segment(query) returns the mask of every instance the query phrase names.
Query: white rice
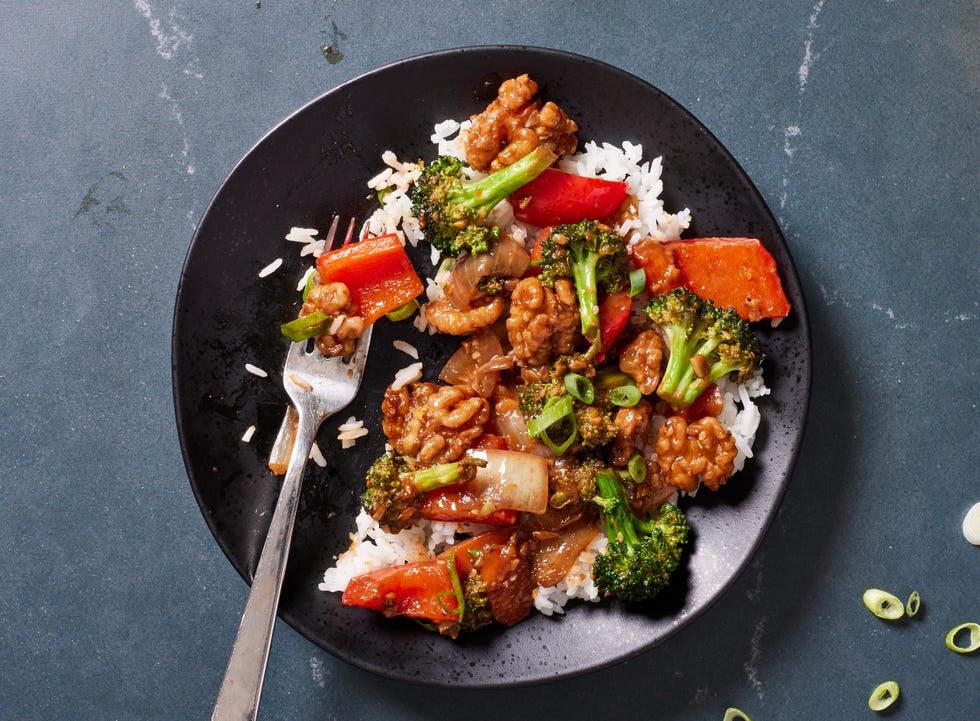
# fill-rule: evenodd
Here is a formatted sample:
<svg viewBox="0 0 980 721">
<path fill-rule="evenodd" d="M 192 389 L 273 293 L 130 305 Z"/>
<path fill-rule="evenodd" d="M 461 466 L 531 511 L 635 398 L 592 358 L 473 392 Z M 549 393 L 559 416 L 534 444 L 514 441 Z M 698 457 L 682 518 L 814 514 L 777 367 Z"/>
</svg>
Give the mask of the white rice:
<svg viewBox="0 0 980 721">
<path fill-rule="evenodd" d="M 351 416 L 346 422 L 338 427 L 338 434 L 337 438 L 341 443 L 342 448 L 345 449 L 355 446 L 357 439 L 368 435 L 369 431 L 364 425 L 363 421 Z"/>
<path fill-rule="evenodd" d="M 256 426 L 253 424 L 248 427 L 244 433 L 241 439 L 243 442 L 248 443 L 250 442 L 256 430 Z"/>
<path fill-rule="evenodd" d="M 262 278 L 266 277 L 276 271 L 283 263 L 283 259 L 281 258 L 277 258 L 259 271 L 258 276 Z"/>
<path fill-rule="evenodd" d="M 649 236 L 662 242 L 677 239 L 692 221 L 689 209 L 668 213 L 660 196 L 663 190 L 661 157 L 643 162 L 643 147 L 625 140 L 620 146 L 587 142 L 580 152 L 561 160 L 558 167 L 581 175 L 628 182 L 638 202 L 638 218 L 616 228 L 631 244 Z M 354 576 L 378 569 L 432 558 L 455 540 L 457 532 L 476 532 L 483 529 L 465 524 L 423 522 L 398 534 L 385 533 L 363 510 L 355 519 L 356 530 L 350 534 L 351 546 L 336 559 L 336 564 L 325 571 L 320 591 L 342 592 Z M 423 236 L 412 214 L 406 190 L 421 171 L 420 164 L 400 162 L 393 152 L 387 151 L 381 156 L 386 168 L 369 182 L 370 189 L 384 192 L 384 203 L 365 224 L 371 234 L 397 233 L 403 241 L 416 245 Z M 743 386 L 724 380 L 719 383 L 724 399 L 719 421 L 732 433 L 737 446 L 736 471 L 741 470 L 751 451 L 761 417 L 753 399 L 770 393 L 760 374 Z M 554 587 L 538 587 L 534 592 L 534 607 L 544 615 L 562 614 L 567 603 L 575 599 L 595 602 L 600 598 L 591 576 L 592 562 L 606 548 L 606 535 L 600 532 L 576 561 L 567 577 Z M 447 120 L 436 125 L 431 138 L 438 154 L 464 157 L 460 134 L 471 122 Z M 503 227 L 510 226 L 512 235 L 522 241 L 535 237 L 528 227 L 514 221 L 511 205 L 505 200 L 494 210 L 490 220 Z M 441 283 L 452 269 L 433 248 L 431 259 L 435 277 L 426 278 L 426 295 L 429 303 L 443 297 Z M 395 373 L 394 389 L 421 378 L 422 363 L 414 363 Z M 420 332 L 429 331 L 424 312 L 417 313 L 413 323 Z M 417 359 L 415 346 L 395 346 Z"/>
<path fill-rule="evenodd" d="M 250 363 L 245 363 L 245 370 L 251 374 L 255 375 L 259 377 L 264 378 L 268 377 L 268 373 L 264 370 Z"/>
<path fill-rule="evenodd" d="M 326 458 L 325 458 L 315 440 L 312 444 L 310 452 L 308 457 L 316 463 L 319 467 L 324 468 L 327 464 Z"/>
<path fill-rule="evenodd" d="M 414 346 L 400 339 L 393 340 L 393 348 L 402 352 L 417 360 L 419 357 L 418 349 Z"/>
<path fill-rule="evenodd" d="M 420 362 L 416 362 L 397 371 L 390 387 L 394 390 L 398 390 L 408 384 L 420 380 L 422 376 L 422 370 L 423 364 Z"/>
</svg>

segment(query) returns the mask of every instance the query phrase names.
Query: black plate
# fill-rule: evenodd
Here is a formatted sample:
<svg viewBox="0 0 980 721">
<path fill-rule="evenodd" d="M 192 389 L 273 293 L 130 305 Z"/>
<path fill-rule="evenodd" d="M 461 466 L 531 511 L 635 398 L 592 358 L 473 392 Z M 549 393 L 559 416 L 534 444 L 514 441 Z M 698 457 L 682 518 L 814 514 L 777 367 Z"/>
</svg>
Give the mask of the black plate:
<svg viewBox="0 0 980 721">
<path fill-rule="evenodd" d="M 581 126 L 580 139 L 642 142 L 647 158 L 663 155 L 666 208 L 673 212 L 689 206 L 695 222 L 685 236 L 758 236 L 775 256 L 793 311 L 777 330 L 760 330 L 767 354 L 765 373 L 773 394 L 762 402 L 763 424 L 747 468 L 720 493 L 698 495 L 687 510 L 697 535 L 690 556 L 667 593 L 653 604 L 630 608 L 618 603 L 571 604 L 563 617 L 536 614 L 513 629 L 494 628 L 454 642 L 422 630 L 410 621 L 341 606 L 339 595 L 317 591 L 322 572 L 347 545 L 365 468 L 381 452 L 380 399 L 395 370 L 409 360 L 390 346 L 397 336 L 421 346 L 428 375 L 436 374 L 452 343 L 425 340 L 408 324 L 378 323 L 363 389 L 349 410 L 372 428 L 372 435 L 344 453 L 334 439 L 347 411 L 326 422 L 318 440 L 331 465 L 308 467 L 280 609 L 281 617 L 306 637 L 345 661 L 385 676 L 436 685 L 481 687 L 532 683 L 573 675 L 623 660 L 658 643 L 697 617 L 733 582 L 759 544 L 786 487 L 803 430 L 810 378 L 809 332 L 799 280 L 781 232 L 757 190 L 725 148 L 686 110 L 648 83 L 602 62 L 553 50 L 493 46 L 438 52 L 389 65 L 337 87 L 296 111 L 261 140 L 232 171 L 211 202 L 190 245 L 180 284 L 174 319 L 173 376 L 179 436 L 191 485 L 210 529 L 239 574 L 250 581 L 278 492 L 278 481 L 265 466 L 286 401 L 279 377 L 287 344 L 277 327 L 297 311 L 296 282 L 307 262 L 283 237 L 293 225 L 325 229 L 333 212 L 365 218 L 372 206 L 364 183 L 381 168 L 380 154 L 390 148 L 404 159 L 432 158 L 432 124 L 446 118 L 462 119 L 484 108 L 501 80 L 527 71 L 541 86 L 542 96 L 560 104 Z M 256 273 L 277 256 L 285 259 L 283 268 L 261 280 Z M 265 380 L 244 371 L 247 361 L 271 372 Z M 243 431 L 253 422 L 259 428 L 250 444 L 240 441 Z M 428 270 L 426 252 L 419 267 Z"/>
</svg>

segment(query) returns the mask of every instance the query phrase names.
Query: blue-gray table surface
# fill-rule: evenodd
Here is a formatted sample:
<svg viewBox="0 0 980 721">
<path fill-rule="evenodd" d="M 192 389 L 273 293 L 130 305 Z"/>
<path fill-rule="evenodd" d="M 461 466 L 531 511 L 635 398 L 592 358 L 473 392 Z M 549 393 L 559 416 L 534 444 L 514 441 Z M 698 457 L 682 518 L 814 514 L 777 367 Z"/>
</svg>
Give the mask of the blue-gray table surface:
<svg viewBox="0 0 980 721">
<path fill-rule="evenodd" d="M 728 705 L 742 708 L 757 721 L 872 717 L 865 700 L 877 682 L 894 678 L 903 688 L 895 719 L 976 719 L 980 702 L 980 657 L 952 654 L 942 641 L 949 627 L 980 618 L 980 550 L 964 541 L 959 522 L 980 494 L 977 418 L 978 372 L 980 6 L 973 2 L 796 0 L 778 3 L 646 2 L 330 2 L 145 0 L 19 3 L 1 2 L 0 207 L 0 332 L 0 716 L 4 719 L 201 719 L 209 716 L 248 589 L 208 532 L 185 475 L 173 417 L 169 335 L 179 274 L 194 227 L 222 179 L 257 139 L 295 108 L 339 83 L 399 58 L 456 46 L 506 43 L 560 48 L 605 60 L 654 84 L 688 108 L 725 144 L 754 180 L 786 234 L 808 301 L 814 344 L 812 399 L 804 441 L 783 505 L 751 565 L 709 612 L 662 644 L 623 664 L 576 679 L 509 690 L 439 690 L 384 680 L 334 658 L 279 622 L 260 715 L 262 719 L 603 718 L 720 719 Z M 922 593 L 925 611 L 914 623 L 888 627 L 865 610 L 860 595 L 869 586 Z"/>
</svg>

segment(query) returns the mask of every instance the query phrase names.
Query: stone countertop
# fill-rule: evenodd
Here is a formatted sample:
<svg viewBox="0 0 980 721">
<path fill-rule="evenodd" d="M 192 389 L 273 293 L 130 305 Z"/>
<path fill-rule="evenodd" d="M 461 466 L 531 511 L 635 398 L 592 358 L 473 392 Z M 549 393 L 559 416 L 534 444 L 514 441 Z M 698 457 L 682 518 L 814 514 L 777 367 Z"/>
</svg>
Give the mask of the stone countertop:
<svg viewBox="0 0 980 721">
<path fill-rule="evenodd" d="M 628 662 L 571 680 L 506 690 L 435 689 L 386 680 L 335 659 L 280 622 L 273 642 L 260 719 L 599 718 L 607 716 L 720 721 L 727 706 L 738 706 L 757 720 L 871 717 L 866 698 L 877 683 L 894 678 L 903 689 L 892 719 L 975 719 L 979 657 L 950 653 L 942 640 L 950 627 L 980 618 L 980 553 L 961 534 L 962 515 L 980 498 L 977 409 L 980 167 L 980 14 L 975 3 L 872 2 L 690 3 L 644 2 L 554 4 L 503 0 L 488 8 L 460 2 L 172 2 L 99 0 L 88 3 L 5 3 L 0 144 L 3 351 L 0 366 L 0 570 L 0 719 L 188 719 L 209 717 L 248 589 L 209 534 L 187 481 L 173 418 L 169 335 L 179 274 L 194 228 L 223 178 L 251 146 L 289 112 L 332 87 L 386 63 L 441 48 L 502 43 L 559 48 L 614 64 L 662 89 L 697 116 L 747 170 L 784 230 L 808 301 L 814 349 L 811 408 L 802 449 L 778 515 L 749 567 L 706 614 L 663 643 Z M 865 611 L 860 595 L 871 586 L 923 594 L 923 614 L 907 623 L 887 625 Z"/>
</svg>

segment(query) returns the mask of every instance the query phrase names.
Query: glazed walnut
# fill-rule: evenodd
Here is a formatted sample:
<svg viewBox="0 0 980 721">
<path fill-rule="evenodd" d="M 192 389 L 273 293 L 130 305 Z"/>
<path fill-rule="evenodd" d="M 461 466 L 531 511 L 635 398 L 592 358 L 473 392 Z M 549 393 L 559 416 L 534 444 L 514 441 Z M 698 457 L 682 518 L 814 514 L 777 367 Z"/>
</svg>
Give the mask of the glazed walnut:
<svg viewBox="0 0 980 721">
<path fill-rule="evenodd" d="M 580 320 L 574 288 L 569 278 L 556 279 L 554 291 L 543 285 L 537 277 L 529 277 L 518 282 L 513 290 L 509 315 L 506 321 L 506 329 L 518 365 L 526 367 L 538 367 L 546 365 L 555 357 L 573 352 L 579 337 Z"/>
<path fill-rule="evenodd" d="M 457 307 L 447 298 L 443 298 L 427 303 L 424 310 L 427 321 L 440 332 L 451 335 L 467 335 L 493 324 L 502 315 L 505 308 L 505 299 L 501 296 L 494 296 L 488 302 L 462 310 Z"/>
<path fill-rule="evenodd" d="M 609 464 L 618 467 L 626 467 L 633 455 L 645 446 L 650 429 L 651 419 L 653 412 L 653 405 L 648 400 L 641 400 L 633 406 L 619 408 L 614 418 L 614 423 L 618 430 L 609 451 Z"/>
<path fill-rule="evenodd" d="M 705 417 L 689 424 L 681 416 L 671 416 L 660 429 L 656 445 L 657 460 L 668 484 L 685 491 L 692 491 L 697 488 L 699 478 L 710 490 L 716 490 L 726 483 L 734 472 L 734 461 L 737 451 L 733 437 L 715 417 Z"/>
<path fill-rule="evenodd" d="M 538 91 L 538 85 L 526 74 L 504 81 L 499 88 L 497 98 L 481 113 L 471 117 L 472 125 L 465 131 L 464 144 L 467 162 L 475 169 L 482 172 L 498 170 L 517 161 L 540 145 L 547 147 L 558 155 L 573 153 L 577 146 L 577 125 L 556 105 L 550 101 L 543 104 L 534 98 Z"/>
<path fill-rule="evenodd" d="M 619 369 L 634 379 L 640 392 L 644 395 L 650 395 L 655 392 L 660 383 L 662 375 L 662 364 L 664 356 L 664 344 L 660 334 L 653 330 L 643 330 L 631 342 L 622 349 L 619 356 Z"/>
<path fill-rule="evenodd" d="M 316 337 L 315 345 L 322 354 L 335 357 L 351 354 L 355 349 L 357 340 L 363 335 L 366 325 L 363 318 L 356 315 L 357 308 L 351 301 L 349 290 L 344 283 L 335 282 L 312 285 L 299 312 L 299 317 L 304 317 L 316 311 L 324 313 L 330 319 L 326 332 Z"/>
<path fill-rule="evenodd" d="M 466 387 L 422 382 L 395 389 L 390 387 L 386 390 L 382 404 L 383 419 L 382 428 L 397 453 L 417 457 L 423 467 L 458 460 L 464 455 L 476 438 L 483 434 L 490 415 L 489 402 Z"/>
</svg>

